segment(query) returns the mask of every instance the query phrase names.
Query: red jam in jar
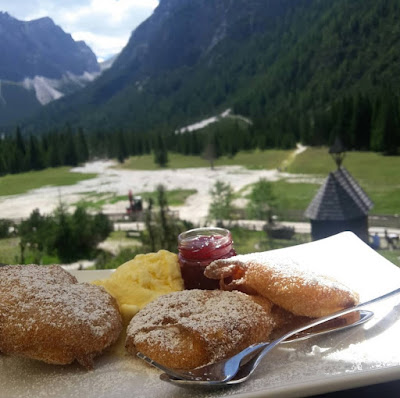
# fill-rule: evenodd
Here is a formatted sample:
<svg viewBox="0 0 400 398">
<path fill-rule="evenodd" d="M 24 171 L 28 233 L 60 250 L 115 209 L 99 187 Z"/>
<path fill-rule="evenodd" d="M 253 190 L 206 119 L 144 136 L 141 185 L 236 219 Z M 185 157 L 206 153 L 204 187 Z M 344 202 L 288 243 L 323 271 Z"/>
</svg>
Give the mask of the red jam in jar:
<svg viewBox="0 0 400 398">
<path fill-rule="evenodd" d="M 236 255 L 233 245 L 232 237 L 229 230 L 221 228 L 197 228 L 181 233 L 178 237 L 178 242 L 179 260 L 182 276 L 186 289 L 215 289 L 219 288 L 219 281 L 209 279 L 204 276 L 204 269 L 214 260 L 231 257 Z"/>
</svg>

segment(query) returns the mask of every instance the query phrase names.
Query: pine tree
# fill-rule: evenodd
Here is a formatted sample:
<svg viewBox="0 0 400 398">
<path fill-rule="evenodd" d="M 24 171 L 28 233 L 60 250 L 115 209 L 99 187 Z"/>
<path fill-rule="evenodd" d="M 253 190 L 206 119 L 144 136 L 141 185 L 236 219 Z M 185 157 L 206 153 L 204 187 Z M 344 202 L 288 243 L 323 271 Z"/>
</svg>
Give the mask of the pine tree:
<svg viewBox="0 0 400 398">
<path fill-rule="evenodd" d="M 370 145 L 370 149 L 377 152 L 382 151 L 383 146 L 382 143 L 382 136 L 381 132 L 383 121 L 383 105 L 382 100 L 379 96 L 375 101 L 372 114 L 371 130 Z"/>
<path fill-rule="evenodd" d="M 3 135 L 0 139 L 0 176 L 4 175 L 10 172 L 8 162 L 9 151 L 8 148 L 8 140 Z"/>
<path fill-rule="evenodd" d="M 116 149 L 116 156 L 119 163 L 123 163 L 126 158 L 127 158 L 128 154 L 128 150 L 123 132 L 120 129 L 117 134 L 116 143 L 117 148 Z"/>
<path fill-rule="evenodd" d="M 269 221 L 272 219 L 272 212 L 276 207 L 278 202 L 276 197 L 273 191 L 273 187 L 272 183 L 264 179 L 260 179 L 254 186 L 249 196 L 249 201 L 247 209 L 250 218 Z"/>
<path fill-rule="evenodd" d="M 209 134 L 208 139 L 203 154 L 203 158 L 209 161 L 211 170 L 212 169 L 214 169 L 214 164 L 215 160 L 219 158 L 221 154 L 219 143 L 217 137 L 217 135 L 215 131 L 213 131 Z"/>
<path fill-rule="evenodd" d="M 70 221 L 69 218 L 66 205 L 61 202 L 55 212 L 54 221 L 55 219 L 56 227 L 54 233 L 54 246 L 61 261 L 67 263 L 71 261 L 75 260 L 74 255 L 74 247 L 75 243 Z"/>
<path fill-rule="evenodd" d="M 166 195 L 165 188 L 162 184 L 157 187 L 158 198 L 158 202 L 160 211 L 159 213 L 160 217 L 161 237 L 161 244 L 164 245 L 166 244 L 167 238 L 169 234 L 168 221 L 168 205 Z"/>
<path fill-rule="evenodd" d="M 82 128 L 78 128 L 77 141 L 77 154 L 79 163 L 81 163 L 85 162 L 89 160 L 89 151 L 87 141 L 84 133 Z"/>
<path fill-rule="evenodd" d="M 65 144 L 64 143 L 63 163 L 64 165 L 73 166 L 77 166 L 78 164 L 78 157 L 76 149 L 76 146 L 73 134 L 72 133 L 68 133 L 63 136 Z"/>
<path fill-rule="evenodd" d="M 353 138 L 352 148 L 360 150 L 369 150 L 371 135 L 371 122 L 372 112 L 371 108 L 370 103 L 367 97 L 364 97 L 359 94 L 354 99 L 353 113 L 350 128 L 351 134 Z"/>
<path fill-rule="evenodd" d="M 21 131 L 19 126 L 17 126 L 15 136 L 15 151 L 13 155 L 12 168 L 11 172 L 17 173 L 22 171 L 26 171 L 27 170 L 26 159 L 26 154 L 27 152 L 25 142 L 22 136 Z"/>
<path fill-rule="evenodd" d="M 392 95 L 385 104 L 383 112 L 382 139 L 382 149 L 385 155 L 397 155 L 399 150 L 400 142 L 400 122 L 398 108 L 399 110 L 397 98 Z"/>
<path fill-rule="evenodd" d="M 39 170 L 43 168 L 44 166 L 44 161 L 43 156 L 40 149 L 38 141 L 36 137 L 32 135 L 30 135 L 27 156 L 27 161 L 30 170 Z"/>
<path fill-rule="evenodd" d="M 61 165 L 62 164 L 61 159 L 61 147 L 59 143 L 59 135 L 55 133 L 51 138 L 48 149 L 48 165 L 51 167 L 57 167 Z"/>
<path fill-rule="evenodd" d="M 397 98 L 391 91 L 390 89 L 386 89 L 380 99 L 376 104 L 374 108 L 371 141 L 371 149 L 375 151 L 380 151 L 387 155 L 395 155 L 398 153 L 400 144 L 400 123 L 399 106 Z"/>
<path fill-rule="evenodd" d="M 344 98 L 338 103 L 333 107 L 333 111 L 331 115 L 332 124 L 332 128 L 329 136 L 325 135 L 325 139 L 322 139 L 321 144 L 326 144 L 328 141 L 330 145 L 334 142 L 335 137 L 340 137 L 343 143 L 346 148 L 352 148 L 354 138 L 351 132 L 351 123 L 353 112 L 353 100 L 349 97 Z M 321 124 L 326 126 L 327 120 Z"/>
<path fill-rule="evenodd" d="M 168 153 L 164 138 L 162 136 L 159 132 L 156 136 L 156 140 L 154 150 L 154 162 L 160 166 L 161 167 L 166 167 L 168 163 Z"/>
<path fill-rule="evenodd" d="M 222 181 L 216 181 L 216 182 L 210 192 L 212 199 L 209 210 L 209 218 L 214 220 L 218 220 L 218 224 L 222 224 L 222 220 L 232 219 L 234 211 L 233 200 L 234 199 L 233 190 L 230 184 Z"/>
</svg>

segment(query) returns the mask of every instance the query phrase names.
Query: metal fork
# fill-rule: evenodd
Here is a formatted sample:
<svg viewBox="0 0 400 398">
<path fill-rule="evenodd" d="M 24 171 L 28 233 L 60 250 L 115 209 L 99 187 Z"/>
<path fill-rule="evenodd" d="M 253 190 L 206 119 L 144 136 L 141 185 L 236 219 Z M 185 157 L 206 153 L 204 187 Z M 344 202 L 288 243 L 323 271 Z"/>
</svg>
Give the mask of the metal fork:
<svg viewBox="0 0 400 398">
<path fill-rule="evenodd" d="M 161 375 L 161 379 L 179 385 L 210 385 L 212 386 L 241 383 L 249 378 L 265 355 L 278 345 L 293 336 L 306 330 L 352 312 L 359 311 L 361 307 L 367 306 L 400 293 L 400 287 L 398 289 L 353 307 L 342 310 L 330 315 L 316 319 L 308 323 L 285 334 L 281 337 L 271 342 L 260 343 L 252 345 L 230 358 L 208 365 L 191 370 L 173 370 L 161 365 L 147 357 L 141 353 L 137 353 L 138 357 L 165 372 L 165 374 Z M 374 314 L 364 311 L 364 316 L 357 322 L 347 326 L 350 327 L 355 326 L 365 322 Z"/>
</svg>

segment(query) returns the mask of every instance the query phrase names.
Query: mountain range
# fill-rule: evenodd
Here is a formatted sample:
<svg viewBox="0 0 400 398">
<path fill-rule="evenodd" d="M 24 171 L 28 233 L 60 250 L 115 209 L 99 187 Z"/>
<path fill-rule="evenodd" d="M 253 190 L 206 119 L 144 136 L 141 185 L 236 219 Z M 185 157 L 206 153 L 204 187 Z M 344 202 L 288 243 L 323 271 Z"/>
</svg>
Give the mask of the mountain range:
<svg viewBox="0 0 400 398">
<path fill-rule="evenodd" d="M 36 119 L 30 121 L 25 125 L 26 129 L 41 130 L 68 123 L 72 125 L 81 125 L 87 128 L 109 128 L 120 127 L 125 128 L 133 125 L 139 129 L 146 129 L 158 125 L 186 125 L 201 117 L 225 110 L 233 102 L 212 87 L 213 82 L 219 84 L 212 75 L 222 59 L 230 55 L 228 46 L 235 42 L 240 46 L 247 46 L 246 41 L 252 36 L 256 37 L 274 28 L 278 23 L 296 3 L 292 0 L 191 0 L 161 0 L 153 15 L 140 25 L 132 34 L 130 40 L 111 68 L 86 89 L 45 108 Z M 212 89 L 212 97 L 216 97 L 211 104 L 203 103 L 202 96 Z M 168 105 L 167 115 L 162 109 L 159 113 L 158 106 L 166 101 Z M 202 73 L 201 81 L 193 82 L 192 75 Z M 191 99 L 193 89 L 201 97 Z M 152 108 L 156 112 L 149 118 Z"/>
<path fill-rule="evenodd" d="M 66 33 L 50 19 L 46 17 L 30 21 L 20 21 L 6 13 L 0 12 L 0 53 L 2 54 L 0 64 L 0 122 L 5 123 L 25 117 L 41 107 L 41 106 L 83 87 L 100 74 L 100 66 L 94 53 L 83 41 L 74 41 L 70 34 Z"/>
<path fill-rule="evenodd" d="M 36 116 L 20 123 L 23 131 L 46 131 L 64 126 L 81 127 L 88 131 L 102 130 L 111 132 L 120 129 L 140 131 L 172 131 L 229 109 L 252 120 L 256 129 L 283 135 L 287 130 L 297 135 L 302 126 L 313 126 L 341 101 L 364 96 L 374 103 L 383 90 L 389 89 L 397 95 L 400 77 L 400 27 L 396 18 L 400 10 L 400 3 L 395 0 L 333 0 L 328 2 L 321 0 L 161 0 L 153 15 L 134 30 L 128 43 L 111 67 L 86 87 L 41 108 Z"/>
</svg>

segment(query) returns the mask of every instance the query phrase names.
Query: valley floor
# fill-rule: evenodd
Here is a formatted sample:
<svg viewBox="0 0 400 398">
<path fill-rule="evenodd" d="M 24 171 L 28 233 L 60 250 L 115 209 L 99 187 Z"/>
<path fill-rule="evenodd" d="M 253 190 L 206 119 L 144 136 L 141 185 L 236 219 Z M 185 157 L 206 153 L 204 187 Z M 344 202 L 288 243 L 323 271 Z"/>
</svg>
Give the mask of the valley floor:
<svg viewBox="0 0 400 398">
<path fill-rule="evenodd" d="M 184 189 L 192 189 L 198 191 L 187 199 L 184 205 L 179 207 L 179 215 L 181 219 L 185 219 L 197 224 L 203 224 L 207 215 L 211 198 L 210 191 L 216 181 L 222 181 L 231 185 L 235 192 L 246 190 L 247 186 L 256 182 L 262 178 L 271 181 L 276 181 L 283 178 L 288 181 L 317 182 L 314 178 L 302 175 L 292 174 L 277 170 L 249 170 L 241 166 L 221 166 L 214 169 L 203 168 L 170 169 L 151 171 L 145 171 L 125 170 L 114 168 L 115 163 L 111 161 L 95 161 L 71 170 L 78 173 L 96 173 L 98 177 L 81 181 L 74 185 L 58 187 L 46 186 L 21 195 L 16 195 L 0 198 L 0 218 L 5 218 L 17 220 L 29 217 L 33 210 L 39 209 L 42 215 L 50 213 L 62 202 L 69 205 L 73 205 L 90 194 L 112 193 L 117 196 L 126 196 L 126 200 L 118 201 L 113 204 L 105 204 L 102 209 L 105 214 L 124 213 L 128 204 L 128 193 L 130 189 L 135 194 L 145 192 L 153 192 L 159 184 L 163 184 L 167 190 Z M 318 182 L 323 182 L 319 178 Z"/>
</svg>

